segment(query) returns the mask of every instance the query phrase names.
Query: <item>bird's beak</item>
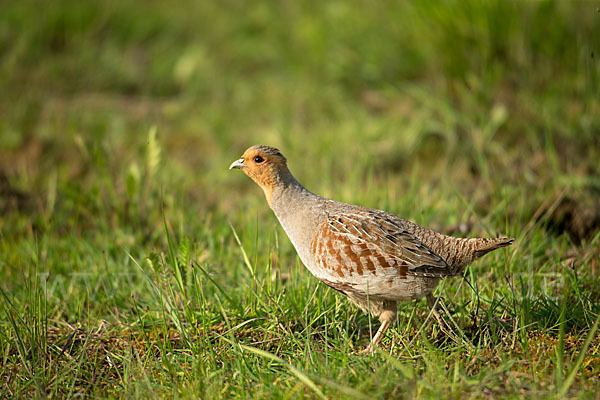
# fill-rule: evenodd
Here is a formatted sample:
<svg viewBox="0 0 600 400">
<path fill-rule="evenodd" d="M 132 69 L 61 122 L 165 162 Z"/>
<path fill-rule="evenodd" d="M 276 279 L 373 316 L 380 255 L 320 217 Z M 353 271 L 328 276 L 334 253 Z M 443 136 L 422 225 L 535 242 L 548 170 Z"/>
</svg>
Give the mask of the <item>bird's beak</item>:
<svg viewBox="0 0 600 400">
<path fill-rule="evenodd" d="M 229 167 L 230 170 L 236 168 L 234 169 L 239 169 L 247 167 L 244 163 L 244 159 L 242 158 L 240 158 L 232 163 Z"/>
</svg>

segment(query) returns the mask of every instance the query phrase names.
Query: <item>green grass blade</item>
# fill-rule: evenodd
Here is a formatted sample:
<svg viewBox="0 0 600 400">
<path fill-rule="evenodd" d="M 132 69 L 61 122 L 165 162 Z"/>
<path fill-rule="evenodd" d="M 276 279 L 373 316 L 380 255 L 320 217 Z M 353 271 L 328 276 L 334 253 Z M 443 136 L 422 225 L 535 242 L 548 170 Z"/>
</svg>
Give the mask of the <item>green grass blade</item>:
<svg viewBox="0 0 600 400">
<path fill-rule="evenodd" d="M 559 392 L 559 398 L 564 398 L 575 379 L 577 372 L 579 371 L 591 342 L 595 337 L 598 327 L 600 320 L 600 314 L 599 314 L 594 324 L 590 330 L 582 347 L 579 352 L 577 358 L 565 380 Z"/>
<path fill-rule="evenodd" d="M 315 393 L 319 398 L 323 399 L 327 398 L 315 383 L 304 373 L 297 368 L 290 364 L 273 354 L 255 347 L 240 344 L 239 346 L 243 349 L 250 352 L 280 364 L 287 368 L 291 373 L 295 376 Z"/>
</svg>

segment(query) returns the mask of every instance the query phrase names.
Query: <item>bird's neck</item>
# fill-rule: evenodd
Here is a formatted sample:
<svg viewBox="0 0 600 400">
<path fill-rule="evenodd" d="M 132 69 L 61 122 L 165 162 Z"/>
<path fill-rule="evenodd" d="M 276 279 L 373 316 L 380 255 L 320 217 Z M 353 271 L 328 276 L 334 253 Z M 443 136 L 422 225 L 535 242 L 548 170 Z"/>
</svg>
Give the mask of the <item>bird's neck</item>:
<svg viewBox="0 0 600 400">
<path fill-rule="evenodd" d="M 299 198 L 311 193 L 302 186 L 287 169 L 281 172 L 274 181 L 272 185 L 263 187 L 269 205 L 276 215 L 283 211 L 287 211 L 292 206 L 298 202 Z"/>
<path fill-rule="evenodd" d="M 311 242 L 314 236 L 313 232 L 317 229 L 318 225 L 322 223 L 324 214 L 323 209 L 323 198 L 314 194 L 306 189 L 296 180 L 290 175 L 291 179 L 287 179 L 274 187 L 271 196 L 270 206 L 281 225 L 297 251 L 303 263 L 308 266 L 311 265 L 311 255 L 309 251 Z"/>
<path fill-rule="evenodd" d="M 289 219 L 301 218 L 310 218 L 316 212 L 318 212 L 317 207 L 321 198 L 305 188 L 293 177 L 289 171 L 285 171 L 285 175 L 280 176 L 277 182 L 270 191 L 265 190 L 265 194 L 270 207 L 273 211 L 281 223 L 285 226 Z"/>
</svg>

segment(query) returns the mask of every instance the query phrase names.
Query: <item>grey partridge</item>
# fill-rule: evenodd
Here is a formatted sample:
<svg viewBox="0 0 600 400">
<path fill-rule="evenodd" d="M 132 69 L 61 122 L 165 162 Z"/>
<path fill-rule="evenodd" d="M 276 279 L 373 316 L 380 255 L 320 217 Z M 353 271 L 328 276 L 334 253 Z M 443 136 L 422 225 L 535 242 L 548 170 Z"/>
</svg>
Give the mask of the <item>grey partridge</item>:
<svg viewBox="0 0 600 400">
<path fill-rule="evenodd" d="M 442 278 L 460 274 L 467 265 L 488 252 L 512 244 L 513 238 L 456 238 L 439 233 L 383 211 L 347 204 L 322 197 L 307 190 L 294 178 L 287 166 L 287 160 L 277 148 L 263 145 L 256 145 L 247 149 L 241 157 L 230 165 L 230 169 L 241 169 L 263 189 L 268 203 L 294 246 L 302 262 L 317 279 L 345 295 L 360 308 L 378 317 L 381 323 L 367 350 L 378 345 L 389 326 L 394 322 L 397 312 L 397 301 L 426 297 L 429 305 L 439 322 L 443 323 L 436 309 L 437 299 L 431 294 Z"/>
</svg>

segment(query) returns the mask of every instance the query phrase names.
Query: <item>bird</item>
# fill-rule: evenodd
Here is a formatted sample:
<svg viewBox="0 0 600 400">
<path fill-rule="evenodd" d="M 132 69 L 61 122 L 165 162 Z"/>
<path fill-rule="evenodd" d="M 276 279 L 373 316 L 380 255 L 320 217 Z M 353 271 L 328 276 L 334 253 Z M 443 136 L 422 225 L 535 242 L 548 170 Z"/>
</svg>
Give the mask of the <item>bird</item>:
<svg viewBox="0 0 600 400">
<path fill-rule="evenodd" d="M 229 169 L 240 169 L 262 188 L 268 204 L 288 236 L 304 266 L 320 281 L 346 296 L 350 302 L 379 319 L 380 325 L 364 352 L 371 352 L 379 345 L 387 330 L 394 322 L 397 316 L 397 302 L 425 298 L 435 317 L 443 328 L 444 322 L 439 312 L 440 302 L 432 293 L 443 278 L 460 275 L 466 266 L 489 252 L 513 244 L 514 238 L 459 238 L 445 235 L 381 210 L 348 204 L 323 197 L 309 191 L 294 178 L 287 165 L 287 159 L 277 148 L 265 145 L 255 145 L 248 148 L 240 158 L 231 163 Z"/>
</svg>

